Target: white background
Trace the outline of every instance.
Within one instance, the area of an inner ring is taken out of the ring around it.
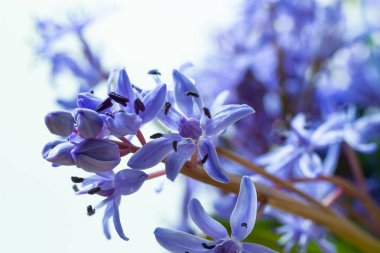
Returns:
[[[0,5],[0,79],[1,136],[0,143],[0,252],[37,252],[41,253],[50,252],[164,252],[156,243],[152,232],[156,226],[170,226],[178,214],[181,187],[180,182],[173,184],[167,182],[164,191],[157,195],[154,190],[159,183],[160,179],[146,183],[138,193],[123,199],[121,211],[122,224],[130,241],[124,242],[118,238],[111,224],[111,231],[114,236],[110,242],[103,237],[101,223],[102,211],[91,217],[86,216],[86,205],[95,204],[102,199],[97,196],[75,196],[71,188],[70,175],[83,175],[79,168],[71,167],[52,168],[41,156],[42,147],[48,141],[54,139],[44,126],[43,118],[46,113],[56,108],[54,101],[56,94],[49,85],[48,66],[35,58],[32,51],[32,43],[36,42],[33,19],[38,16],[63,17],[66,11],[80,8],[91,11],[113,8],[112,14],[95,24],[96,30],[92,30],[92,44],[101,49],[109,66],[126,65],[134,81],[144,80],[146,71],[156,67],[166,70],[176,68],[187,61],[200,62],[203,56],[212,49],[211,39],[215,29],[223,27],[231,18],[236,10],[234,4],[227,0],[194,0],[190,1],[174,0],[149,1],[145,0],[133,1],[65,1],[59,0],[7,1],[1,0]],[[123,160],[121,167],[127,163]]]

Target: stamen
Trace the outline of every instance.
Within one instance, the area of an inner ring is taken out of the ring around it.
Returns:
[[[94,90],[92,90],[88,93],[94,94]]]
[[[88,206],[87,207],[87,215],[90,216],[94,215],[95,213],[95,209],[90,205]]]
[[[211,119],[211,114],[208,108],[204,107],[203,110],[205,115],[210,119]]]
[[[101,190],[101,188],[100,187],[96,187],[94,188],[89,190],[88,193],[88,194],[92,195],[95,194]]]
[[[96,112],[99,112],[109,108],[113,106],[112,99],[109,97],[106,99],[100,104],[96,107]]]
[[[84,178],[77,177],[73,176],[74,177],[71,177],[72,182],[75,183],[82,183],[84,180]]]
[[[137,98],[134,102],[134,107],[136,115],[137,113],[138,115],[140,111],[145,111],[145,106],[141,100]]]
[[[205,164],[208,158],[208,154],[207,154],[201,159],[201,163],[204,164]]]
[[[79,190],[78,186],[77,185],[73,185],[72,187],[74,191],[74,192],[78,192]]]
[[[215,248],[215,245],[207,245],[206,243],[202,243],[202,246],[206,249],[211,249]]]
[[[169,110],[171,107],[171,103],[167,102],[166,102],[164,106],[164,111],[165,115],[167,115],[169,111]]]
[[[185,93],[187,96],[199,97],[199,94],[195,92],[189,91]]]
[[[152,135],[149,137],[152,139],[157,139],[162,137],[164,135],[161,133],[156,133]]]
[[[173,148],[176,153],[178,149],[177,150],[178,143],[179,142],[175,140],[175,141],[172,142]]]
[[[246,224],[245,222],[241,224],[241,226],[247,228],[245,229],[249,228],[247,226],[247,222]]]
[[[127,104],[129,101],[129,99],[125,97],[114,92],[111,92],[107,95],[111,98],[116,102],[124,106],[127,106]]]
[[[161,75],[161,73],[157,70],[159,69],[153,69],[149,71],[148,74],[151,75]]]

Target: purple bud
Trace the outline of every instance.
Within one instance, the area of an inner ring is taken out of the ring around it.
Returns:
[[[68,112],[62,111],[55,111],[57,112],[52,112],[46,115],[45,118],[45,123],[50,132],[57,135],[66,137],[67,136],[71,134],[74,126],[74,119],[72,115]]]
[[[75,165],[75,162],[71,154],[71,152],[75,146],[75,145],[69,142],[65,141],[57,140],[58,141],[53,141],[46,144],[43,149],[42,154],[44,159],[55,164],[64,165]]]
[[[82,168],[86,171],[95,173],[100,172],[112,170],[114,168],[120,163],[120,157],[119,150],[117,144],[104,140],[86,139],[73,149],[71,153],[78,167]]]
[[[128,195],[138,191],[148,176],[147,174],[139,170],[127,169],[120,171],[116,173],[114,180],[114,184],[115,188],[119,194],[124,195]]]
[[[73,112],[76,124],[77,124],[78,131],[81,136],[85,138],[95,138],[101,131],[103,127],[103,122],[102,118],[98,115],[98,113],[92,110],[83,108],[81,109],[77,109]]]

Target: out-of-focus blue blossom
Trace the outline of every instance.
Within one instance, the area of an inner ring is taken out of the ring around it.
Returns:
[[[36,50],[38,55],[42,58],[50,62],[51,66],[51,76],[55,79],[61,74],[66,73],[70,73],[73,78],[77,80],[78,84],[78,92],[82,92],[91,90],[100,82],[107,79],[107,72],[101,64],[99,57],[91,48],[84,34],[89,25],[95,20],[95,16],[85,15],[70,15],[66,23],[61,23],[51,19],[38,19],[36,22],[37,33],[40,35],[41,41]],[[58,45],[68,38],[74,38],[81,45],[81,53],[79,54],[72,48],[59,48]],[[69,109],[75,108],[75,100],[60,98],[56,101],[62,106]]]
[[[208,252],[212,253],[233,252],[252,253],[256,252],[265,253],[276,252],[261,245],[249,243],[241,243],[251,232],[255,224],[257,207],[257,199],[256,190],[253,183],[249,177],[243,177],[241,182],[239,195],[233,212],[232,213],[230,219],[231,228],[232,232],[230,237],[225,227],[208,215],[200,203],[197,199],[192,199],[188,206],[191,217],[195,224],[207,235],[216,241],[211,241],[182,232],[158,227],[155,231],[156,238],[160,245],[171,252],[179,253],[180,252]]]
[[[246,105],[229,105],[221,106],[218,111],[212,114],[208,108],[204,107],[202,99],[192,81],[187,77],[175,69],[173,72],[174,86],[174,99],[173,103],[167,101],[158,118],[170,129],[179,133],[159,134],[155,140],[151,141],[145,145],[131,157],[128,164],[131,168],[140,169],[147,169],[159,163],[163,158],[167,156],[165,163],[166,173],[169,179],[174,180],[177,176],[184,163],[193,155],[197,146],[198,156],[206,171],[213,179],[222,182],[227,182],[228,180],[222,169],[214,146],[211,139],[214,136],[221,134],[226,128],[242,118],[254,112],[252,108]]]
[[[119,236],[124,240],[129,240],[125,235],[120,220],[119,207],[122,196],[133,194],[140,189],[148,175],[141,171],[128,169],[125,169],[115,173],[111,171],[107,172],[101,172],[86,178],[73,177],[72,180],[75,183],[81,183],[80,187],[76,186],[77,194],[97,194],[106,198],[93,207],[91,205],[87,207],[87,211],[88,215],[93,215],[95,211],[105,206],[105,210],[103,218],[103,230],[107,239],[111,239],[109,228],[109,221],[112,217],[115,229]]]
[[[45,116],[45,123],[50,132],[57,135],[65,137],[70,135],[72,133],[74,126],[74,119],[71,113],[64,111],[54,111],[56,112],[51,112]]]
[[[116,167],[120,162],[120,157],[118,145],[112,142],[106,140],[86,139],[77,145],[71,152],[71,153],[76,165],[86,171],[96,173],[100,172],[109,171]]]
[[[43,158],[52,163],[54,166],[59,165],[64,165],[68,166],[76,164],[70,152],[74,149],[75,145],[67,141],[57,140],[58,141],[53,141],[46,144],[44,147],[42,152]]]

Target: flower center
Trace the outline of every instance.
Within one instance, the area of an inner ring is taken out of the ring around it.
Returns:
[[[196,141],[197,141],[202,134],[202,130],[200,127],[200,122],[197,120],[192,118],[188,119],[187,119],[183,117],[180,121],[179,128],[178,130],[180,135],[185,138],[190,138]]]
[[[229,240],[223,243],[223,244],[216,247],[214,252],[217,253],[238,253],[241,248],[240,247],[237,243],[231,240]]]

